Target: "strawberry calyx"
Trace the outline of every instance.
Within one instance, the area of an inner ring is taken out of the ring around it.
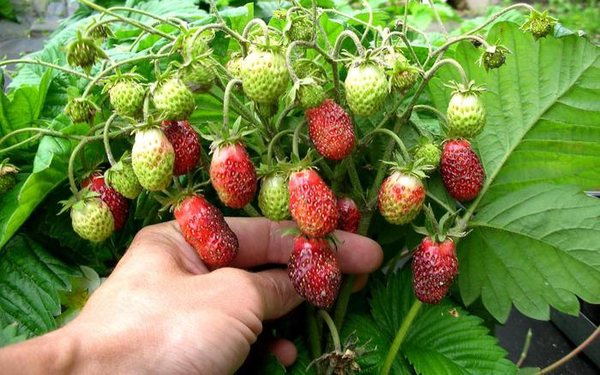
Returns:
[[[391,174],[395,172],[400,172],[404,174],[411,175],[419,179],[423,179],[428,177],[427,172],[433,169],[433,166],[425,164],[423,159],[419,159],[406,162],[400,153],[395,153],[394,161],[383,161],[384,164],[390,165],[389,172]]]
[[[238,117],[231,128],[224,126],[219,127],[216,123],[209,123],[208,126],[210,134],[202,134],[202,138],[203,138],[212,142],[210,146],[210,152],[213,153],[218,149],[226,146],[238,144],[245,145],[244,138],[258,130],[256,129],[251,129],[246,125],[242,125],[242,118]]]
[[[70,210],[74,206],[79,202],[83,202],[97,198],[100,199],[100,194],[91,190],[90,187],[85,187],[80,190],[73,196],[66,200],[59,201],[59,204],[62,205],[62,209],[59,211],[58,215]]]
[[[280,230],[281,235],[282,237],[289,236],[296,238],[302,237],[308,240],[314,238],[304,233],[297,227],[287,227],[289,228],[284,228]],[[337,238],[333,232],[323,237],[318,238],[318,240],[325,240],[329,245],[331,249],[337,251],[338,247],[342,244],[342,241]]]
[[[9,164],[9,159],[7,158],[0,162],[0,177],[1,177],[8,174],[14,174],[18,172],[19,172],[19,168],[11,164]]]
[[[521,30],[531,32],[536,40],[540,38],[544,37],[553,31],[554,27],[558,21],[557,19],[548,15],[548,9],[542,12],[532,9],[525,23],[521,26]]]
[[[420,227],[413,224],[413,229],[418,233],[430,237],[434,242],[439,243],[443,242],[448,238],[454,239],[463,237],[467,234],[460,225],[456,226],[454,225],[458,212],[453,213],[449,212],[445,213],[438,222],[430,205],[424,205],[423,208],[426,217],[425,219],[425,227]]]
[[[173,212],[178,209],[183,202],[188,198],[194,196],[202,196],[202,187],[208,184],[210,182],[206,180],[206,182],[194,185],[188,185],[187,187],[180,189],[176,188],[176,190],[166,190],[162,191],[162,195],[158,194],[154,194],[154,199],[156,199],[162,206],[159,211],[164,212],[168,211]]]
[[[105,84],[104,89],[103,87],[102,93],[104,94],[117,84],[121,82],[134,82],[138,83],[144,81],[144,77],[136,72],[137,66],[134,66],[129,72],[123,73],[120,69],[116,69],[114,75],[107,77],[102,80]]]
[[[482,94],[486,90],[484,85],[477,86],[474,80],[471,80],[467,85],[455,81],[451,81],[444,85],[449,88],[453,89],[452,95],[458,94],[467,95],[473,95],[477,96]]]

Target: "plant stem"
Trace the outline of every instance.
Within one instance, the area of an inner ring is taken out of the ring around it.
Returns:
[[[530,328],[527,332],[522,352],[521,353],[520,357],[516,365],[518,368],[522,366],[523,363],[526,358],[531,344],[532,338],[532,331]]]
[[[413,106],[413,110],[416,111],[423,110],[428,111],[434,114],[442,121],[447,124],[447,119],[445,115],[439,110],[431,106],[427,105],[420,104],[418,105]]]
[[[354,284],[356,278],[355,275],[348,274],[346,275],[339,293],[334,314],[335,324],[340,330],[344,321],[347,310],[348,305]]]
[[[389,374],[394,361],[401,347],[403,341],[407,334],[410,327],[418,313],[423,303],[417,299],[415,299],[407,315],[404,319],[388,353],[385,360],[380,372],[380,375],[387,375]]]
[[[171,56],[168,54],[151,54],[149,55],[139,56],[117,62],[106,68],[96,75],[88,84],[82,96],[84,97],[88,95],[94,85],[95,85],[105,76],[112,71],[120,66],[145,60],[151,60],[163,58]]]
[[[583,350],[597,338],[600,334],[600,326],[598,326],[592,334],[588,338],[572,351],[568,354],[556,362],[538,372],[536,375],[540,375],[549,373],[554,370],[563,365],[573,358]]]
[[[243,208],[246,213],[251,217],[261,217],[261,215],[251,203],[249,203]]]
[[[15,149],[17,149],[24,145],[28,143],[36,140],[40,138],[41,136],[40,134],[36,134],[26,139],[15,144],[0,150],[0,155],[5,154]]]
[[[117,163],[112,153],[110,145],[109,136],[109,130],[111,125],[115,118],[116,118],[117,114],[115,112],[106,122],[103,132],[103,141],[106,154],[110,164],[113,166]]]
[[[298,125],[294,131],[293,138],[292,151],[293,155],[300,159],[299,152],[299,140],[301,132],[302,129],[305,123],[305,121],[304,121]]]
[[[173,40],[177,39],[174,36],[167,34],[155,28],[146,25],[140,22],[120,15],[112,11],[87,0],[76,0],[79,2],[93,9],[102,13],[110,15],[124,22],[132,25],[138,28],[146,31],[150,33],[159,35],[166,39]]]
[[[368,1],[366,0],[361,0],[362,5],[367,9],[369,15],[368,24],[369,26],[366,27],[360,40],[362,44],[368,34],[369,31],[373,22],[373,13],[370,5]]]
[[[364,48],[361,43],[357,36],[351,30],[346,30],[338,35],[334,48],[333,57],[335,59],[339,58],[340,48],[341,50],[341,45],[345,38],[350,38],[353,42],[360,56],[364,57],[365,53]]]
[[[79,151],[83,149],[85,145],[89,142],[89,139],[83,139],[73,150],[70,156],[68,166],[68,174],[70,189],[74,196],[78,196],[78,189],[75,182],[74,173],[74,165],[76,156],[78,155]]]
[[[475,33],[484,28],[502,15],[515,9],[522,8],[527,9],[531,11],[535,10],[535,8],[528,4],[524,3],[519,3],[510,6],[496,13],[490,17],[487,21],[475,28],[466,33],[467,35],[471,35]]]
[[[434,14],[434,16],[441,29],[442,33],[446,38],[448,37],[448,33],[445,27],[437,10],[434,4],[433,0],[428,0],[427,2],[431,9]]]
[[[328,313],[324,310],[319,310],[318,312],[319,316],[321,316],[327,325],[330,331],[334,346],[336,352],[341,352],[341,343],[339,335],[338,330],[332,319]]]
[[[309,345],[311,353],[311,357],[314,359],[319,357],[321,354],[321,336],[319,331],[315,309],[310,303],[306,302],[305,304],[306,308],[305,307],[306,314],[308,335],[309,337]]]
[[[21,133],[29,132],[33,132],[37,133],[41,135],[47,135],[62,138],[76,140],[80,140],[85,137],[72,135],[67,135],[54,130],[39,128],[27,127],[29,128],[24,128],[18,129],[7,134],[0,139],[0,144],[4,143],[7,140]]]
[[[92,77],[84,73],[58,65],[39,60],[19,59],[8,60],[0,61],[0,66],[15,64],[32,64],[44,66],[58,70],[60,70],[70,74],[76,75],[80,77],[88,79],[92,79]]]
[[[346,161],[348,175],[350,179],[352,185],[357,192],[362,196],[364,195],[364,191],[360,181],[352,155],[349,155],[348,158],[347,163]]]
[[[267,150],[267,159],[269,163],[271,162],[272,158],[272,151],[274,147],[274,145],[278,142],[280,138],[287,134],[291,134],[295,131],[289,130],[283,130],[275,135],[271,140],[268,145]]]
[[[238,84],[241,85],[242,81],[238,79],[234,79],[230,81],[229,81],[225,89],[223,100],[223,127],[225,128],[229,128],[229,109],[230,105],[229,104],[232,91],[234,86]]]
[[[371,137],[378,133],[387,135],[395,141],[401,151],[403,158],[405,162],[410,162],[410,156],[406,147],[403,142],[397,134],[389,129],[385,128],[378,128],[380,129],[375,129],[370,132],[366,137]]]
[[[155,14],[138,9],[121,6],[117,7],[112,7],[107,9],[107,10],[112,12],[117,11],[125,11],[133,13],[137,13],[159,21],[163,23],[168,24],[175,27],[179,27],[180,26],[176,23],[166,18],[161,17]]]

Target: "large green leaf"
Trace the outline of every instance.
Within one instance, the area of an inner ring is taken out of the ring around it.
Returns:
[[[0,325],[4,326],[8,324],[19,323],[18,332],[30,335],[40,335],[57,327],[54,317],[60,313],[61,309],[58,291],[71,290],[69,276],[78,274],[78,271],[67,266],[55,258],[36,242],[23,235],[19,235],[13,238],[7,245],[5,250],[0,256],[0,287]]]
[[[506,352],[497,345],[497,339],[490,335],[488,329],[483,326],[483,320],[446,301],[436,306],[424,305],[412,324],[401,346],[400,352],[395,359],[391,373],[396,374],[412,374],[411,367],[419,374],[427,375],[486,374],[515,374],[517,370],[516,366],[505,358]],[[372,288],[371,316],[351,314],[343,330],[343,337],[355,332],[361,343],[367,343],[367,349],[376,349],[358,360],[365,374],[377,374],[396,334],[415,299],[411,286],[411,273],[408,267],[391,276],[387,282],[376,282]]]
[[[22,173],[17,176],[18,185],[0,198],[0,249],[7,243],[34,210],[52,190],[65,181],[67,177],[67,167],[72,148],[72,142],[54,137],[46,136],[41,139],[34,161],[32,173]],[[72,134],[84,134],[88,129],[83,125],[71,125],[63,129],[64,132]],[[63,115],[54,122],[55,126],[66,125],[59,120],[68,121]]]
[[[459,280],[462,298],[468,305],[480,296],[486,308],[500,321],[506,321],[512,302],[523,314],[540,319],[549,319],[549,305],[575,315],[579,308],[576,295],[590,302],[600,302],[600,252],[597,246],[600,230],[596,223],[600,207],[598,202],[584,196],[582,190],[598,187],[600,178],[600,49],[583,38],[572,35],[558,39],[550,37],[536,42],[531,36],[520,31],[516,24],[503,22],[492,27],[487,39],[501,43],[512,51],[502,68],[487,72],[475,62],[480,52],[469,43],[462,44],[456,49],[455,57],[465,68],[469,78],[486,85],[487,90],[483,97],[488,116],[488,122],[484,131],[473,143],[481,157],[486,173],[486,181],[480,194],[469,209],[476,214],[468,225],[473,231],[459,246],[461,270]],[[445,109],[450,93],[441,83],[457,77],[451,69],[441,69],[438,78],[430,86],[430,94],[438,108]],[[552,186],[547,184],[572,184],[576,187]]]
[[[591,303],[600,303],[600,254],[598,247],[600,240],[600,201],[586,196],[576,186],[536,185],[510,194],[484,207],[470,223],[471,233],[460,245],[459,258],[461,267],[460,284],[462,294],[467,305],[480,296],[487,309],[500,321],[506,321],[512,301],[521,312],[538,319],[549,319],[549,305],[564,312],[576,315],[580,309],[576,295]]]

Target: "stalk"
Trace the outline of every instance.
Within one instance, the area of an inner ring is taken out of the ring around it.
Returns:
[[[388,353],[385,360],[384,364],[379,374],[382,375],[387,375],[389,374],[394,361],[401,347],[403,341],[407,334],[410,327],[418,313],[422,305],[422,302],[416,299],[415,299],[407,315],[404,319]]]

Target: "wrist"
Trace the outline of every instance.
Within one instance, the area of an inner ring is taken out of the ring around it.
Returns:
[[[16,373],[36,375],[41,374],[73,374],[77,373],[75,370],[79,355],[79,346],[76,338],[68,334],[62,328],[39,337],[6,347],[0,350],[0,368],[7,373]]]

